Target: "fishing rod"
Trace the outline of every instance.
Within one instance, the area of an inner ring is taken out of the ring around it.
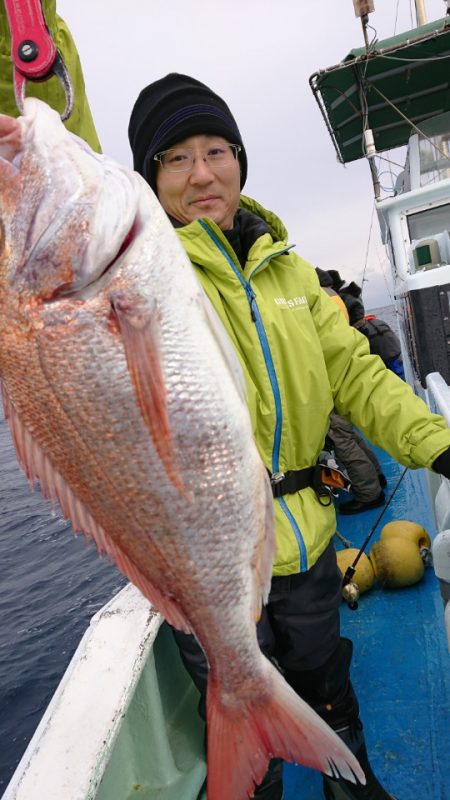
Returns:
[[[379,523],[394,497],[409,467],[405,467],[402,472],[391,494],[383,507],[376,520],[359,550],[352,564],[348,566],[342,580],[342,592],[343,598],[351,610],[355,610],[358,608],[359,590],[358,586],[353,580],[357,565]]]

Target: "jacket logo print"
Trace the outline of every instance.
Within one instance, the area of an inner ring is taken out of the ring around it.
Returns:
[[[281,310],[304,310],[307,305],[307,299],[304,295],[302,296],[297,296],[292,298],[278,297],[274,297],[275,304],[281,308]]]

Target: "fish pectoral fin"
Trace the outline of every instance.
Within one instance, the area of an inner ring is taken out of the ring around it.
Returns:
[[[137,402],[143,418],[168,478],[181,494],[185,495],[186,491],[178,467],[168,413],[166,389],[158,346],[159,316],[156,301],[152,309],[142,297],[121,291],[112,294],[110,298],[111,305],[117,319],[124,346],[127,363]]]

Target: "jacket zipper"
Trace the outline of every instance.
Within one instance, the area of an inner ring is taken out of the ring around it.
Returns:
[[[272,452],[272,473],[279,472],[279,460],[282,425],[282,412],[280,391],[269,344],[257,303],[255,294],[250,282],[255,274],[268,260],[285,253],[291,248],[287,247],[268,256],[256,266],[251,274],[248,283],[244,278],[240,270],[228,254],[220,241],[203,221],[199,220],[201,226],[212,240],[231,267],[245,291],[249,304],[252,321],[255,323],[269,378],[275,403],[276,419],[275,431]],[[279,499],[280,506],[291,524],[300,552],[300,562],[301,572],[306,571],[308,567],[306,546],[298,525],[282,495]]]

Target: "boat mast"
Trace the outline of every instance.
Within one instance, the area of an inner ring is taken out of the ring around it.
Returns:
[[[369,42],[367,34],[367,27],[369,18],[369,14],[374,11],[374,0],[353,0],[354,7],[355,11],[355,16],[361,18],[363,33],[365,41],[366,49],[367,51],[369,48]]]
[[[365,100],[367,90],[372,88],[365,83],[365,71],[361,72],[355,69],[357,83],[361,97],[362,139],[362,150],[369,164],[372,180],[375,199],[379,200],[381,196],[381,189],[375,159],[377,155],[373,132],[370,126],[368,104]],[[370,59],[376,54],[376,39],[369,41],[368,31],[369,27],[369,14],[375,10],[375,0],[353,0],[355,16],[360,17],[365,44],[366,55],[359,56],[361,63],[369,63]],[[427,24],[426,0],[414,0],[416,13],[416,25],[418,29]],[[416,131],[420,130],[397,108],[398,112]],[[443,0],[447,15],[450,15],[450,0]],[[395,108],[396,106],[383,96],[381,91],[374,87],[385,101]],[[446,151],[443,155],[447,157]]]
[[[425,6],[425,0],[415,0],[416,15],[417,25],[419,27],[426,24],[428,20],[427,21],[427,16]]]
[[[366,156],[369,163],[374,190],[375,198],[379,199],[381,191],[375,160],[376,151],[372,131],[369,127],[364,127],[364,144]],[[374,4],[374,0],[353,0],[355,15],[361,19],[362,26],[366,49],[368,54],[370,46],[367,32],[367,28],[369,19],[369,14],[375,10]]]
[[[375,160],[376,151],[374,143],[372,130],[368,127],[364,128],[364,143],[366,156],[368,160],[371,172],[375,198],[379,200],[381,191]],[[375,11],[374,0],[353,0],[355,15],[361,19],[363,34],[367,53],[369,53],[370,45],[367,30],[369,18],[369,14]],[[425,0],[415,0],[417,27],[427,24],[427,16],[425,6]],[[444,0],[447,4],[447,13],[449,12],[450,0]]]

